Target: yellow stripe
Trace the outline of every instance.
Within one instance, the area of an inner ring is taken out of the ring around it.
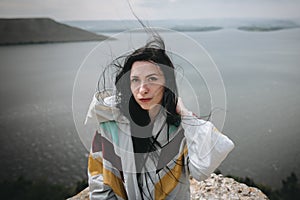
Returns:
[[[177,179],[178,180],[179,180],[182,172],[183,165],[181,165],[183,159],[187,154],[187,147],[185,147],[183,151],[180,155],[178,159],[176,161],[177,164],[155,185],[155,200],[162,200],[166,198],[171,191],[175,188],[178,183]]]
[[[88,162],[88,169],[91,176],[100,175],[98,174],[103,174],[103,167],[102,160],[100,157],[98,161],[98,159],[94,159],[90,153],[89,157]]]
[[[111,187],[111,188],[115,194],[124,199],[127,199],[126,191],[125,190],[122,180],[113,173],[107,169],[103,168],[102,158],[96,159],[94,159],[90,154],[88,162],[88,167],[89,173],[93,176],[101,174],[103,174],[103,183]]]
[[[123,198],[123,199],[127,199],[126,191],[125,190],[122,180],[110,171],[104,168],[103,179],[104,177],[104,184],[106,184],[110,186],[113,190],[115,194]]]

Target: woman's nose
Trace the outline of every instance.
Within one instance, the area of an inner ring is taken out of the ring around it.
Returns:
[[[144,94],[148,93],[149,92],[149,88],[147,83],[142,83],[139,88],[139,93]]]

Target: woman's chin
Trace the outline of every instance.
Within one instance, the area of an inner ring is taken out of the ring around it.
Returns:
[[[150,110],[150,107],[148,106],[141,106],[142,109],[148,111]]]
[[[160,104],[148,105],[141,105],[140,103],[140,107],[144,110],[148,111],[152,112],[150,111],[155,111],[160,110],[158,109],[162,106]]]

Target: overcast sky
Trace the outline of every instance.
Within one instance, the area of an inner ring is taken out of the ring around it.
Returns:
[[[258,18],[300,18],[300,0],[127,0],[132,3],[132,8],[139,17],[143,19],[187,19],[210,18],[249,18],[253,17]],[[59,20],[82,20],[121,19],[134,19],[126,0],[0,0],[0,18],[25,17],[50,17]]]

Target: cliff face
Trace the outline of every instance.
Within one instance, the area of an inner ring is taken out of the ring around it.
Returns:
[[[212,200],[216,199],[221,200],[235,199],[240,200],[238,199],[251,200],[266,200],[268,199],[266,195],[262,193],[259,189],[253,187],[249,187],[246,185],[238,182],[231,178],[227,178],[221,175],[212,174],[211,177],[203,181],[199,182],[193,179],[190,180],[191,186],[191,200]],[[87,187],[86,189],[81,192],[73,197],[67,200],[89,200],[89,191]]]
[[[19,19],[0,19],[0,44],[4,45],[15,44],[43,43],[56,42],[86,41],[97,40],[104,40],[108,37],[101,35],[99,35],[83,30],[60,23],[48,18],[21,18]]]

